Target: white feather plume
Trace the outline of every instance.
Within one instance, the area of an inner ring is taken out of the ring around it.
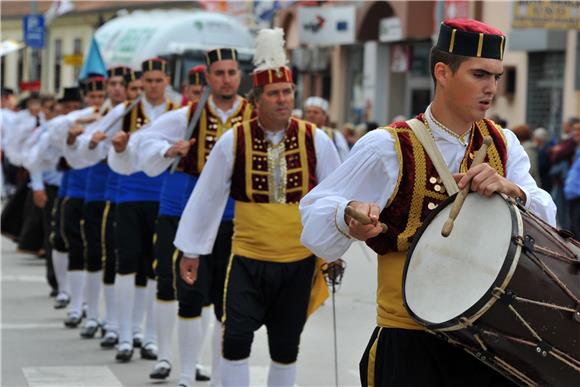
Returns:
[[[284,47],[285,42],[284,37],[284,33],[282,28],[275,28],[273,29],[263,29],[259,31],[256,40],[256,47],[253,62],[256,67],[254,71],[257,72],[268,69],[283,67],[288,63]]]

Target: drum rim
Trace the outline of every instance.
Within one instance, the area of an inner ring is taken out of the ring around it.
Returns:
[[[461,321],[464,318],[473,321],[477,319],[497,301],[491,294],[492,290],[497,287],[505,289],[510,282],[520,257],[521,247],[511,241],[502,266],[496,278],[488,289],[476,303],[459,315],[441,323],[432,323],[425,320],[416,315],[407,304],[405,287],[407,274],[409,267],[411,258],[417,244],[422,235],[435,216],[437,216],[444,208],[453,203],[457,194],[456,193],[443,201],[428,215],[414,237],[406,256],[402,279],[402,291],[403,305],[413,320],[430,330],[445,331],[450,331],[465,328],[465,323]],[[522,235],[523,225],[521,216],[516,209],[515,205],[508,198],[501,194],[495,193],[505,201],[509,209],[512,222],[511,237]],[[470,192],[469,195],[478,193]]]

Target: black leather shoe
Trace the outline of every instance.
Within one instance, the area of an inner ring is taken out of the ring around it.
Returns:
[[[142,341],[141,337],[137,336],[134,336],[133,339],[133,347],[136,348],[141,348],[142,346]]]
[[[96,321],[92,320],[88,322],[87,322],[83,328],[81,329],[80,336],[83,338],[94,338],[95,334],[96,334],[100,327],[100,324]]]
[[[77,315],[77,314],[72,313],[67,315],[66,319],[64,321],[64,325],[67,327],[72,328],[76,328],[81,323],[82,319],[82,317]]]
[[[151,379],[162,380],[167,379],[165,378],[169,377],[171,371],[171,367],[170,363],[166,360],[162,360],[157,363],[152,371],[149,376]]]
[[[132,357],[133,353],[133,349],[127,348],[122,348],[117,351],[115,359],[120,362],[125,363],[130,361]]]
[[[140,351],[141,357],[142,359],[151,360],[157,360],[157,349],[154,344],[149,343],[144,346],[141,347]]]
[[[50,292],[49,295],[49,297],[54,298],[59,294],[58,290],[53,288]]]
[[[111,332],[107,332],[107,333],[100,342],[100,346],[103,348],[108,348],[106,349],[112,348],[116,345],[118,344],[118,336],[116,332],[110,331]]]
[[[195,379],[197,381],[209,381],[210,379],[210,377],[202,373],[200,369],[198,368],[196,368],[196,372]]]

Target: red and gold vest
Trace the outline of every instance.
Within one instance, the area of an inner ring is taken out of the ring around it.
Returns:
[[[187,155],[181,159],[178,165],[177,170],[196,176],[200,174],[214,145],[224,132],[243,121],[249,121],[255,115],[251,105],[246,99],[242,98],[238,108],[228,119],[225,123],[222,123],[218,115],[214,111],[209,103],[206,104],[201,113],[200,118],[193,131],[191,138],[196,138],[195,144],[191,146]],[[197,103],[190,104],[187,114],[187,125],[189,125],[197,107]]]
[[[142,127],[150,122],[149,118],[146,114],[144,109],[143,102],[139,100],[139,103],[123,118],[122,129],[125,132],[132,133],[136,131]],[[171,111],[179,107],[178,105],[169,100],[166,100],[166,107],[165,112]],[[133,102],[127,99],[124,103],[125,110]]]
[[[367,245],[378,253],[377,321],[378,326],[411,329],[423,329],[414,322],[404,308],[402,298],[402,275],[407,252],[414,237],[431,211],[449,197],[431,160],[409,126],[404,122],[398,122],[380,130],[386,130],[393,136],[400,170],[396,186],[390,200],[380,214],[380,221],[388,225],[388,232],[367,240]],[[493,143],[488,149],[485,161],[501,175],[506,176],[507,150],[506,141],[500,128],[489,120],[482,120],[475,123],[460,168],[460,172],[468,171],[475,154],[482,144],[485,136],[491,136]],[[424,122],[423,115],[416,117]]]
[[[234,223],[234,234],[232,240],[232,254],[258,260],[280,263],[296,262],[309,257],[313,254],[300,243],[302,225],[298,206],[301,198],[317,185],[315,141],[316,128],[313,124],[292,118],[286,131],[284,139],[276,146],[267,141],[257,118],[243,122],[234,127],[234,164],[231,182],[231,195],[236,201]],[[328,296],[328,289],[319,267],[325,262],[318,258],[312,284],[308,315],[314,312]],[[273,184],[277,177],[282,184]],[[275,177],[276,171],[281,174]]]

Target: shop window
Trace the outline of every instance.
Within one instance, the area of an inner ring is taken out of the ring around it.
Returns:
[[[82,53],[82,39],[80,38],[75,38],[73,42],[73,54],[76,55],[81,55]],[[75,66],[74,73],[74,80],[78,79],[78,78],[81,68],[80,66]]]

